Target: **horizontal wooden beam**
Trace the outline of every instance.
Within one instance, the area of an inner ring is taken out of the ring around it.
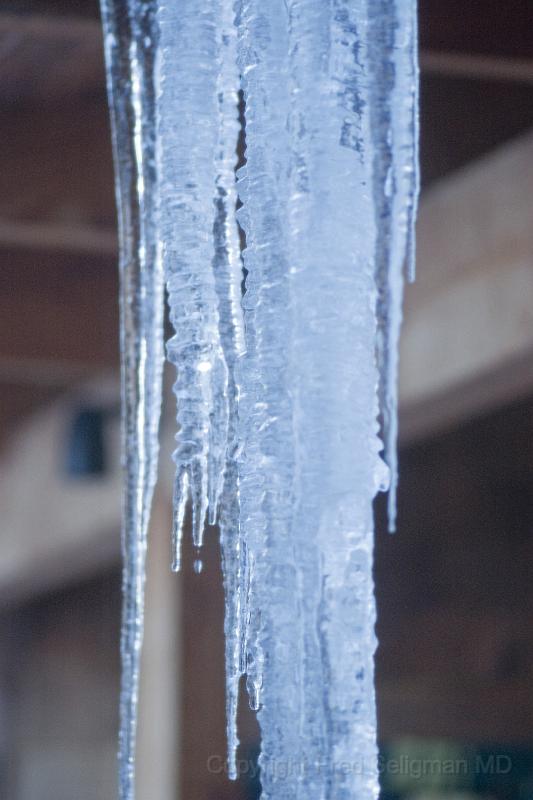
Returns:
[[[55,359],[51,356],[40,358],[19,358],[0,355],[0,385],[11,386],[41,387],[45,389],[63,389],[68,388],[84,380],[98,369],[93,363],[76,363],[72,361],[63,361]]]
[[[0,45],[2,56],[0,63],[0,102],[4,104],[14,103],[18,106],[42,101],[51,104],[80,94],[105,93],[105,84],[101,25],[98,19],[85,19],[74,16],[46,15],[42,14],[22,15],[2,13],[0,17]]]
[[[7,219],[0,219],[0,249],[48,252],[76,253],[82,255],[94,255],[113,256],[117,254],[118,248],[116,233],[113,229],[86,225],[71,225],[59,223],[30,222]]]
[[[452,77],[490,81],[498,81],[518,83],[533,85],[533,59],[518,59],[502,58],[472,54],[450,53],[435,51],[422,51],[420,55],[420,65],[423,73]]]
[[[118,274],[115,257],[67,252],[19,251],[0,251],[0,359],[9,359],[5,363],[12,378],[18,370],[22,361],[31,365],[38,361],[58,363],[58,370],[52,370],[50,380],[63,379],[65,372],[62,367],[72,363],[74,373],[81,366],[91,363],[92,369],[114,367],[118,362]],[[39,380],[46,378],[40,370]]]
[[[0,150],[0,173],[2,177],[2,192],[0,196],[0,218],[3,235],[13,248],[31,246],[35,254],[40,242],[49,247],[79,247],[86,252],[112,249],[112,237],[116,219],[113,185],[113,167],[107,105],[103,99],[82,96],[72,103],[17,107],[1,110],[2,126],[2,146]],[[0,104],[2,91],[0,81]]]
[[[483,0],[483,4],[462,0],[419,0],[419,31],[422,50],[469,53],[511,58],[532,58],[532,11],[531,0],[511,0],[505,3],[500,0]]]

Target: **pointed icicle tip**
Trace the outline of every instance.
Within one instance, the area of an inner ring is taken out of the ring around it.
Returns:
[[[203,464],[196,459],[191,466],[191,481],[190,490],[192,506],[192,540],[196,548],[201,548],[203,544],[204,527],[207,511],[208,501],[204,486],[206,478],[206,471]]]
[[[172,535],[172,557],[171,568],[173,572],[178,572],[181,567],[181,546],[183,535],[183,530],[186,508],[189,497],[189,475],[187,470],[182,468],[177,475],[174,490],[173,508],[174,508]]]

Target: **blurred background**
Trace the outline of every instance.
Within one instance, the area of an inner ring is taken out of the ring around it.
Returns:
[[[401,472],[398,534],[385,533],[383,504],[378,501],[375,575],[378,610],[377,692],[383,800],[533,799],[533,182],[533,0],[420,0],[422,201],[418,231],[418,281],[407,291],[401,365]],[[119,669],[120,549],[117,262],[112,164],[97,0],[3,0],[0,10],[0,684],[0,797],[6,800],[104,800],[114,798]],[[239,782],[229,783],[224,768],[223,602],[216,530],[208,532],[203,573],[195,575],[188,545],[182,575],[169,574],[170,493],[173,401],[169,398],[162,434],[161,480],[155,503],[150,558],[139,752],[139,797],[154,800],[250,800],[257,796],[257,726],[243,699]]]

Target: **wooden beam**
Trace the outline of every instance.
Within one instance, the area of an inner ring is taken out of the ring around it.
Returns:
[[[499,58],[489,56],[432,51],[422,51],[420,55],[420,65],[423,73],[452,77],[490,81],[509,82],[533,85],[533,59],[521,59]]]
[[[113,170],[107,106],[104,99],[80,98],[76,102],[48,107],[16,107],[2,110],[2,146],[0,150],[0,171],[2,175],[2,192],[0,198],[0,220],[6,223],[13,221],[16,227],[10,230],[3,226],[4,235],[18,243],[51,239],[55,247],[65,238],[86,250],[102,250],[101,239],[110,240],[105,234],[113,230],[116,218],[113,185]],[[49,235],[42,226],[53,226]]]
[[[62,252],[66,253],[112,256],[118,253],[117,235],[113,229],[86,225],[70,225],[62,223],[49,223],[0,219],[0,249],[46,252]]]
[[[54,359],[51,354],[49,357],[37,358],[15,358],[7,356],[0,356],[0,385],[15,387],[30,387],[33,391],[37,386],[43,389],[56,390],[65,389],[77,384],[84,380],[92,373],[97,372],[97,367],[92,362],[76,363],[72,361]]]
[[[533,7],[530,0],[511,0],[505,3],[500,0],[483,0],[483,4],[462,0],[421,0],[419,7],[419,24],[421,48],[435,51],[471,53],[510,58],[531,58],[533,50]]]
[[[0,62],[0,103],[20,106],[38,103],[54,104],[79,95],[104,94],[105,84],[101,26],[98,19],[80,18],[75,16],[43,15],[20,15],[4,13],[0,15],[0,48],[3,56]]]
[[[23,359],[29,366],[36,361],[57,361],[60,369],[51,373],[51,379],[54,383],[69,363],[73,365],[72,374],[81,366],[90,364],[92,370],[104,367],[115,367],[118,362],[118,279],[115,258],[64,253],[33,252],[30,257],[23,251],[0,253],[0,359],[5,358],[12,377]],[[39,381],[43,380],[42,370],[38,372]]]
[[[533,135],[529,134],[437,184],[422,201],[418,230],[418,281],[408,290],[402,341],[400,394],[402,414],[402,434],[405,440],[427,435],[512,399],[533,392],[533,216],[531,205],[533,186]]]

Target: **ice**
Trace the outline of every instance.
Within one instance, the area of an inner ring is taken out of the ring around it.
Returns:
[[[261,779],[264,798],[327,797],[377,797],[373,664],[375,615],[371,572],[373,538],[372,499],[385,480],[377,428],[376,309],[375,255],[377,233],[372,191],[374,148],[371,119],[373,97],[366,67],[370,61],[369,14],[364,4],[297,2],[262,3],[251,0],[240,5],[239,54],[246,108],[247,164],[240,183],[247,243],[245,262],[248,272],[244,308],[247,352],[242,361],[240,415],[242,453],[240,474],[243,537],[254,567],[248,647],[253,690],[259,694],[259,720],[262,734]],[[338,765],[360,761],[345,773]]]
[[[258,707],[262,736],[261,771],[264,798],[271,796],[267,770],[274,761],[299,754],[299,709],[294,706],[300,696],[300,659],[294,641],[298,634],[299,592],[294,588],[298,576],[296,543],[291,540],[291,523],[294,507],[293,484],[294,469],[293,420],[289,355],[291,346],[293,299],[290,287],[290,263],[287,220],[288,180],[291,146],[287,123],[290,111],[288,81],[288,24],[285,0],[273,0],[266,4],[256,0],[237,4],[238,54],[246,111],[246,166],[240,171],[238,189],[243,206],[238,215],[247,237],[243,260],[248,273],[243,301],[246,351],[238,366],[240,389],[238,416],[240,453],[239,468],[242,537],[250,561],[249,620],[246,641],[246,678],[254,707]],[[288,775],[279,788],[278,800],[295,796],[296,777]]]
[[[219,43],[221,17],[218,3],[207,4],[199,0],[160,2],[157,15],[160,39],[159,46],[157,109],[157,146],[159,175],[159,223],[170,316],[175,333],[167,345],[167,357],[178,369],[174,389],[177,400],[177,446],[174,456],[176,467],[174,541],[174,569],[179,569],[181,535],[186,501],[191,498],[194,545],[201,546],[208,506],[212,522],[216,518],[219,498],[222,490],[228,438],[228,373],[221,341],[217,294],[213,265],[214,252],[215,188],[224,189],[224,183],[216,188],[219,115],[217,95],[220,68]]]
[[[415,0],[382,0],[372,5],[373,12],[369,17],[371,40],[369,66],[373,87],[372,119],[376,146],[373,181],[376,216],[379,231],[376,250],[376,276],[379,293],[378,306],[378,362],[380,373],[380,404],[383,421],[383,437],[386,461],[390,468],[390,484],[388,500],[389,530],[394,531],[396,523],[396,494],[398,478],[397,449],[398,415],[398,354],[404,273],[410,281],[414,279],[415,245],[415,227],[419,187],[418,154],[418,85],[417,6]]]
[[[205,520],[219,525],[225,595],[226,689],[229,775],[236,778],[238,688],[243,673],[261,730],[260,776],[264,800],[376,800],[378,791],[374,682],[373,499],[390,484],[389,521],[395,526],[398,343],[404,278],[414,276],[414,228],[418,190],[418,90],[416,0],[212,0],[159,0],[114,4],[103,2],[115,143],[123,273],[122,334],[127,482],[125,528],[125,582],[121,756],[121,800],[133,799],[134,739],[147,522],[155,472],[161,376],[162,268],[165,274],[173,336],[167,346],[168,359],[176,366],[177,435],[172,568],[179,569],[182,530],[190,500],[194,545],[201,547]],[[245,163],[235,176],[239,91],[243,98],[246,133]],[[241,255],[237,219],[247,242]],[[199,552],[192,568],[199,573],[203,566]],[[244,296],[240,298],[243,265],[246,275]]]
[[[226,709],[229,774],[233,778],[237,776],[235,763],[238,744],[237,721],[239,682],[242,674],[243,606],[243,579],[245,554],[241,543],[239,494],[236,455],[238,444],[237,433],[237,410],[238,388],[235,371],[237,360],[244,352],[244,337],[241,300],[242,266],[239,237],[235,215],[237,199],[235,167],[237,160],[236,151],[240,127],[238,115],[239,76],[236,57],[236,42],[237,36],[234,20],[233,0],[222,0],[220,8],[220,21],[217,29],[219,69],[217,88],[218,110],[218,141],[215,161],[216,177],[213,269],[218,302],[220,339],[228,372],[227,395],[229,418],[226,463],[219,515],[220,541],[226,603],[224,628],[225,633]]]
[[[158,127],[161,181],[161,230],[171,318],[176,334],[168,345],[169,359],[177,366],[178,436],[174,539],[174,569],[178,569],[184,505],[190,491],[192,498],[194,542],[200,546],[207,508],[211,525],[219,518],[221,547],[227,604],[225,625],[227,692],[228,746],[229,759],[233,763],[237,746],[236,720],[239,678],[241,674],[241,574],[243,566],[239,526],[239,502],[235,456],[237,388],[234,363],[244,350],[240,286],[242,278],[240,248],[235,216],[236,196],[235,178],[236,150],[239,129],[237,105],[239,82],[236,59],[236,33],[231,0],[212,3],[190,2],[160,4],[159,12],[161,59],[159,68]]]
[[[156,205],[154,59],[157,34],[155,23],[156,2],[128,3],[111,0],[101,0],[115,165],[120,247],[120,297],[122,376],[122,445],[124,474],[122,550],[123,554],[123,604],[121,638],[122,677],[120,698],[119,793],[121,800],[129,800],[133,797],[140,654],[143,632],[145,567],[149,518],[157,470],[159,421],[161,408],[163,352],[163,274],[158,242]]]

